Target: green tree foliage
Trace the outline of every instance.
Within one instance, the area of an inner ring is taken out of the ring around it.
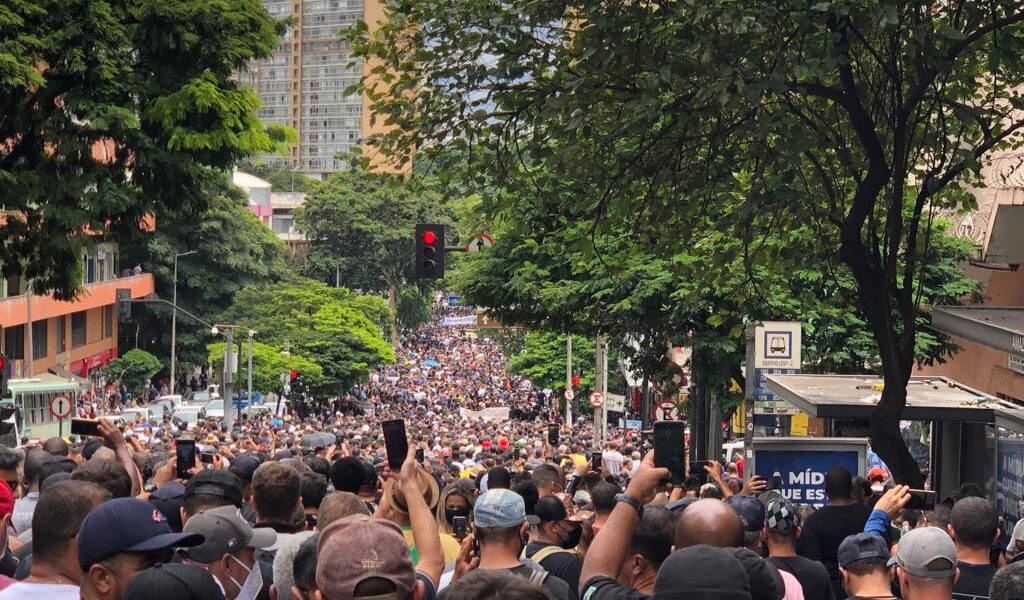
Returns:
[[[427,293],[405,292],[406,309],[399,311],[399,298],[403,289],[412,282],[414,266],[414,228],[417,223],[452,222],[450,212],[442,205],[440,196],[429,188],[391,175],[346,171],[334,175],[310,194],[305,203],[296,213],[296,221],[306,234],[310,244],[306,265],[307,274],[318,279],[369,292],[387,293],[391,309],[399,315],[412,317],[412,321],[402,325],[414,326],[426,305],[410,311],[408,303],[416,299],[430,301]],[[393,342],[397,342],[397,329],[391,333]]]
[[[549,388],[560,392],[565,390],[566,358],[566,335],[543,331],[535,331],[525,334],[521,352],[512,355],[507,362],[507,371],[525,377],[540,388]],[[580,378],[577,395],[595,389],[595,341],[578,335],[573,337],[573,370]],[[609,352],[609,390],[616,393],[622,393],[625,388],[625,383],[618,367],[619,352],[611,348]]]
[[[289,274],[284,260],[287,250],[280,240],[247,210],[247,196],[220,174],[209,184],[205,209],[194,215],[173,211],[158,211],[156,231],[136,243],[122,246],[122,263],[129,265],[140,264],[155,274],[157,295],[169,301],[174,297],[174,254],[192,251],[196,253],[178,258],[178,306],[205,320],[212,321],[230,306],[236,293],[244,287],[277,281]],[[141,346],[161,357],[169,357],[171,337],[171,307],[159,304],[132,306]],[[178,314],[177,346],[178,376],[182,375],[188,367],[204,364],[207,356],[206,347],[210,340],[208,329],[182,314]],[[136,326],[124,327],[125,334],[134,341]]]
[[[1011,0],[982,3],[959,0],[936,5],[892,0],[748,3],[716,0],[697,3],[500,0],[475,0],[454,4],[438,0],[392,3],[388,20],[378,29],[357,28],[350,33],[358,55],[380,59],[361,86],[372,95],[374,111],[394,127],[376,143],[394,158],[457,156],[440,177],[467,176],[481,186],[516,177],[546,199],[546,211],[565,220],[553,233],[597,243],[600,235],[654,240],[656,254],[672,261],[708,228],[742,242],[716,252],[720,263],[743,261],[751,272],[770,264],[799,263],[801,245],[759,244],[779,232],[805,230],[817,240],[830,265],[844,264],[854,284],[856,305],[876,347],[885,388],[872,421],[872,442],[899,480],[920,485],[920,475],[897,430],[917,352],[925,273],[935,237],[932,209],[975,204],[960,185],[977,182],[983,155],[1021,145],[1024,68],[1018,58],[1024,25],[1024,4]],[[571,236],[579,221],[591,223],[589,235]],[[536,178],[539,164],[554,176]]]
[[[202,190],[212,177],[247,155],[274,150],[275,135],[264,130],[255,114],[259,98],[250,90],[242,89],[231,75],[256,59],[270,55],[284,26],[272,19],[258,0],[15,0],[0,7],[0,136],[4,143],[0,164],[7,218],[0,222],[0,239],[5,240],[3,275],[21,275],[31,280],[37,292],[52,292],[64,300],[75,295],[81,283],[79,254],[99,233],[117,238],[137,233],[143,215],[175,209],[195,214],[209,198]]]
[[[345,392],[354,384],[365,379],[374,366],[395,361],[394,349],[383,339],[380,319],[386,316],[386,327],[393,317],[381,298],[357,295],[344,288],[331,288],[315,281],[298,279],[292,281],[246,288],[237,293],[234,303],[225,316],[230,322],[255,331],[261,342],[280,351],[288,344],[290,351],[313,361],[323,369],[323,380],[315,392],[322,396],[332,396]]]
[[[240,170],[254,175],[270,183],[274,192],[286,192],[309,193],[318,186],[320,182],[295,170],[259,161],[244,161],[237,166]]]
[[[287,374],[292,370],[298,371],[307,385],[315,389],[324,386],[323,368],[313,360],[293,352],[288,355],[284,354],[281,348],[258,342],[253,342],[253,390],[258,392],[280,394],[283,390],[283,383],[281,376]],[[233,380],[236,391],[245,389],[248,383],[247,375],[248,361],[247,340],[242,340],[241,353],[238,360],[238,368]],[[223,373],[225,354],[225,342],[218,342],[207,345],[208,359],[214,373]]]
[[[149,379],[163,368],[161,361],[151,354],[143,350],[137,349],[132,349],[112,361],[104,370],[104,377],[109,381],[119,381],[131,392],[138,393]]]

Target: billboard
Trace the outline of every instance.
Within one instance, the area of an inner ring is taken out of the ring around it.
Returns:
[[[782,479],[782,495],[796,504],[809,504],[819,508],[826,503],[824,481],[826,472],[836,466],[845,467],[854,476],[865,473],[868,441],[862,438],[822,438],[818,439],[796,438],[755,438],[753,444],[753,472],[766,479],[778,474]]]
[[[1021,517],[1018,501],[1024,493],[1024,441],[1004,439],[1000,438],[998,442],[997,461],[997,484],[996,507],[998,513],[1014,520],[1020,519]]]

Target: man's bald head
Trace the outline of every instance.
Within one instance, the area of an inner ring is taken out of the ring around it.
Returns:
[[[742,522],[734,510],[722,501],[715,499],[703,499],[688,505],[683,512],[675,531],[675,550],[702,544],[726,548],[743,546],[743,527]]]

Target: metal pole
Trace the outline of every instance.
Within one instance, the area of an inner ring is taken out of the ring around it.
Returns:
[[[566,338],[566,389],[572,389],[573,351],[572,343],[573,339],[572,334],[568,334]],[[565,420],[567,425],[571,425],[572,421],[571,400],[566,400]]]
[[[177,304],[177,268],[179,255],[175,254],[174,258],[173,273],[172,316],[172,333],[170,363],[170,394],[175,394],[176,388],[176,326]]]
[[[750,470],[753,460],[754,404],[756,382],[755,361],[755,339],[757,324],[752,323],[747,326],[745,334],[746,350],[745,382],[744,389],[744,477],[748,478],[754,473]]]
[[[248,375],[247,396],[247,400],[251,407],[252,401],[253,375],[252,368],[253,370],[253,337],[255,333],[254,331],[248,331]]]
[[[226,340],[226,352],[224,370],[223,384],[224,422],[226,429],[230,432],[232,428],[233,416],[232,411],[233,407],[231,387],[232,380],[234,343],[233,336],[233,327],[227,327]]]
[[[31,280],[27,282],[26,297],[27,338],[27,354],[26,358],[27,368],[27,377],[32,378],[34,374],[34,348],[33,339],[34,331],[31,306],[32,291],[31,288]]]
[[[607,347],[603,337],[600,336],[595,339],[595,360],[596,364],[595,381],[595,387],[597,392],[601,394],[603,399],[607,397]],[[605,402],[602,402],[602,406],[594,409],[595,446],[602,447],[605,441],[606,435],[606,425]]]

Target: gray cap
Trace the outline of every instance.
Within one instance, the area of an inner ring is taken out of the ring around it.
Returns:
[[[277,540],[277,533],[271,528],[251,528],[242,517],[238,509],[233,506],[224,506],[205,511],[190,518],[183,527],[183,533],[198,533],[203,535],[205,540],[202,544],[186,549],[189,559],[199,563],[209,564],[218,560],[225,554],[237,555],[244,547],[265,548],[272,546]]]
[[[936,527],[918,527],[901,537],[897,553],[888,560],[888,566],[898,566],[911,575],[926,578],[944,578],[953,577],[957,568],[957,554],[955,544],[945,531]]]

